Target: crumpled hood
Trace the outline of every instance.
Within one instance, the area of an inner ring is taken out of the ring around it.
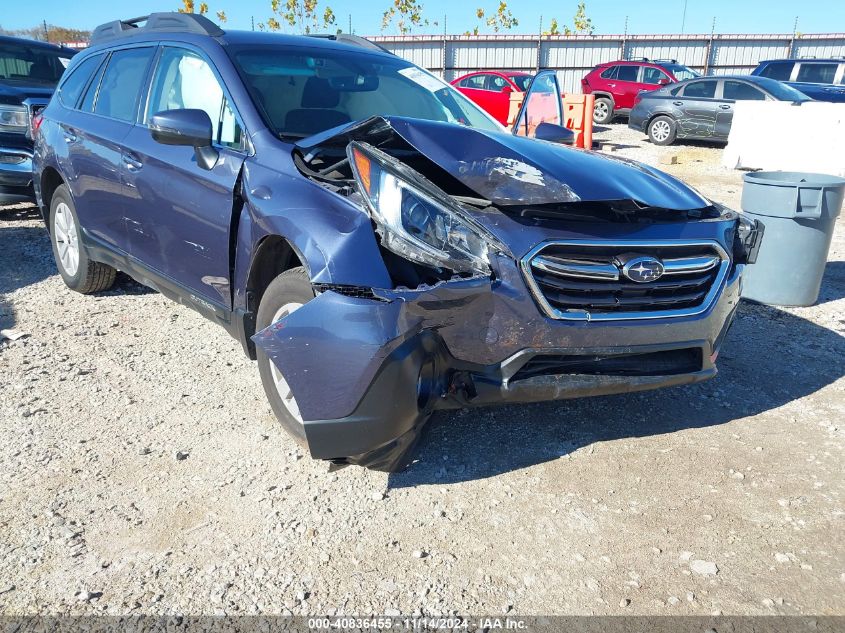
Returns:
[[[374,117],[303,139],[296,144],[302,150],[329,142],[360,140],[378,146],[378,140],[391,132],[398,135],[421,154],[450,174],[479,196],[498,206],[632,200],[642,206],[679,210],[701,209],[711,204],[691,188],[672,176],[636,162],[522,137],[449,123],[401,117]]]

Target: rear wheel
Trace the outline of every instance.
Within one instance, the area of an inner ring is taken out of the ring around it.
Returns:
[[[593,114],[593,123],[602,124],[610,123],[613,118],[613,102],[609,99],[605,97],[595,98]]]
[[[65,185],[61,185],[54,192],[51,200],[50,221],[50,233],[52,247],[58,270],[64,282],[70,289],[85,294],[93,293],[105,290],[112,286],[116,275],[116,270],[108,265],[90,260],[81,240],[81,230],[73,199]]]
[[[256,319],[256,327],[258,332],[292,313],[314,298],[314,293],[306,270],[302,266],[283,272],[271,282],[263,294]],[[286,431],[302,444],[306,441],[303,421],[298,403],[285,377],[275,364],[260,348],[256,352],[260,376],[267,397],[276,416]]]
[[[658,116],[651,121],[648,127],[648,135],[652,143],[663,146],[672,144],[676,138],[677,130],[677,125],[673,119],[667,116]]]

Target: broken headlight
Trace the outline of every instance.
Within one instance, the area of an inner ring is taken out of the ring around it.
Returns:
[[[506,250],[490,233],[465,213],[455,201],[419,174],[381,151],[365,143],[352,142],[348,147],[347,153],[355,176],[372,218],[376,225],[384,247],[414,262],[438,268],[442,267],[460,273],[490,273],[488,252]]]

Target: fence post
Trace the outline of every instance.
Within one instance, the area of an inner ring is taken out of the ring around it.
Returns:
[[[442,56],[442,76],[443,80],[448,82],[450,78],[447,75],[447,30],[446,21],[447,17],[444,13],[443,25],[444,25],[443,37],[442,50],[441,52]]]

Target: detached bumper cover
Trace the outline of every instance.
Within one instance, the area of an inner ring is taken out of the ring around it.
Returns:
[[[256,334],[253,340],[284,373],[302,413],[309,449],[313,457],[389,471],[406,466],[426,418],[435,410],[509,402],[529,402],[636,391],[705,380],[716,375],[715,356],[739,299],[740,267],[730,272],[720,296],[706,312],[695,317],[598,323],[571,323],[547,318],[540,313],[514,262],[502,257],[495,266],[500,276],[494,281],[486,277],[452,280],[421,289],[374,290],[371,299],[324,292],[294,313]],[[673,358],[673,350],[687,350],[698,359],[696,366],[679,365],[665,374],[663,364],[650,364],[649,359]],[[555,373],[555,363],[562,363],[560,373]],[[619,362],[629,356],[633,363]]]

